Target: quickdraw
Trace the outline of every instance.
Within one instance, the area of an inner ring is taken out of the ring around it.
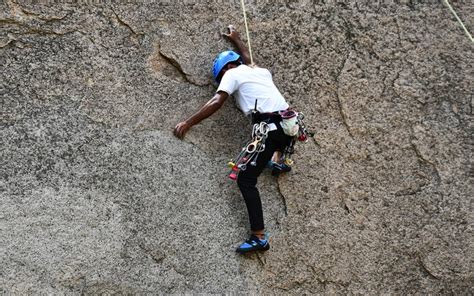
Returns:
[[[229,179],[236,180],[237,176],[240,171],[244,171],[247,169],[247,165],[256,166],[256,162],[259,154],[265,150],[265,141],[268,135],[269,129],[268,124],[264,122],[254,124],[252,132],[252,140],[244,146],[239,154],[235,159],[228,162],[228,166],[232,169],[229,175]]]
[[[298,140],[302,142],[306,142],[308,141],[308,137],[313,137],[314,135],[314,133],[308,131],[305,125],[303,120],[305,116],[304,115],[302,112],[299,112],[297,116],[297,123],[299,127],[298,136],[297,135]]]

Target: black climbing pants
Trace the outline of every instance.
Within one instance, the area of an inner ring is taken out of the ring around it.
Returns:
[[[278,130],[270,131],[265,142],[265,150],[258,155],[256,166],[248,165],[245,171],[240,171],[238,176],[237,183],[247,206],[251,229],[253,231],[264,230],[264,223],[262,205],[259,192],[256,187],[257,179],[271,158],[276,150],[283,151],[285,147],[289,144],[292,139],[292,137],[285,135],[279,123],[276,123]]]

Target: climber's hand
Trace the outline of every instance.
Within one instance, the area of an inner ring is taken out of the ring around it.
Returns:
[[[233,41],[241,40],[240,39],[240,34],[235,28],[233,25],[229,25],[227,29],[227,32],[229,33],[225,33],[222,35],[228,38]]]
[[[177,124],[174,129],[174,135],[179,138],[182,139],[184,138],[184,136],[191,127],[191,125],[185,121],[184,121]]]
[[[228,29],[228,33],[227,34],[223,34],[223,36],[227,37],[236,47],[238,52],[241,56],[244,64],[248,65],[252,65],[252,61],[249,50],[247,48],[244,43],[241,39],[239,32],[237,31],[233,25],[229,25],[227,29]]]

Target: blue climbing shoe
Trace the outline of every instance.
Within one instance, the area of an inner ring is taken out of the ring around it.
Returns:
[[[266,167],[270,169],[273,169],[274,164],[278,164],[277,163],[271,160],[269,162],[268,160]]]
[[[269,249],[270,247],[267,237],[264,238],[266,239],[260,239],[256,236],[255,235],[251,235],[249,239],[248,239],[243,243],[236,249],[236,252],[243,254],[248,252],[262,250],[260,251],[265,251]]]
[[[292,167],[284,163],[278,164],[280,163],[272,162],[272,173],[270,173],[274,176],[278,176],[281,172],[282,173],[290,172]]]

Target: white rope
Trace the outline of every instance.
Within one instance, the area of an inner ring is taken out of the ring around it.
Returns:
[[[467,29],[452,7],[448,1],[449,0],[444,0],[445,3],[453,14],[465,32],[467,36],[468,36],[472,43],[473,42],[474,44],[474,40],[472,36]]]
[[[246,29],[246,33],[250,58],[251,65],[253,65],[253,59],[251,47],[250,40],[249,31],[247,21],[245,5],[244,0],[241,0],[241,4],[243,12],[245,28]]]

